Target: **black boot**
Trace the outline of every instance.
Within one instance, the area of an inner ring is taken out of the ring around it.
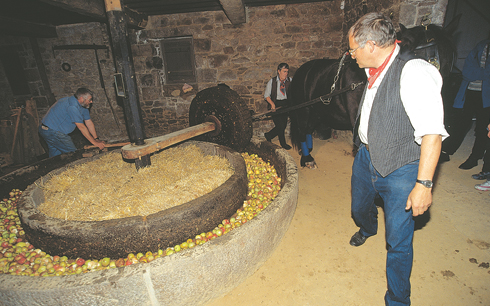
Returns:
[[[477,166],[478,164],[478,159],[476,159],[470,156],[466,161],[459,166],[460,169],[467,170],[471,169]]]

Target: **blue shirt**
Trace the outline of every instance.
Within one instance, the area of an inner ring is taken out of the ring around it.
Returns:
[[[90,114],[88,109],[83,107],[74,96],[69,96],[71,97],[66,97],[59,100],[52,106],[50,108],[47,113],[42,120],[42,123],[51,129],[67,134],[71,133],[76,127],[76,123],[84,123],[85,120],[90,120]]]
[[[465,93],[468,86],[471,81],[482,80],[482,96],[483,108],[490,107],[490,62],[487,58],[485,68],[482,68],[480,61],[482,54],[486,44],[490,43],[490,40],[484,40],[479,42],[475,48],[470,52],[465,61],[462,73],[463,73],[463,80],[461,84],[453,105],[454,108],[463,108],[465,100]]]

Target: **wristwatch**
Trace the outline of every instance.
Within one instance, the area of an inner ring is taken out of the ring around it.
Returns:
[[[433,186],[433,182],[430,180],[421,180],[417,179],[416,182],[421,184],[427,188],[432,188]]]

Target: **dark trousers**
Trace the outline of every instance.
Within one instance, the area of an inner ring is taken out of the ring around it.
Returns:
[[[484,109],[482,100],[481,91],[466,90],[465,103],[463,109],[454,110],[460,113],[457,120],[448,128],[450,136],[443,141],[442,150],[450,155],[454,154],[461,144],[472,125],[472,120],[474,116],[476,119],[475,140],[470,158],[477,160],[483,158],[490,145],[490,140],[487,136],[487,131],[486,129],[490,121],[490,107]],[[484,161],[488,159],[487,165],[490,169],[490,152],[485,156]]]
[[[272,118],[275,126],[273,129],[266,133],[267,134],[267,138],[272,139],[276,137],[277,136],[281,145],[282,146],[286,144],[285,134],[285,130],[287,126],[288,118],[287,112],[283,114],[277,115],[273,114]],[[286,107],[287,105],[287,100],[277,100],[275,103],[276,108],[281,107]]]

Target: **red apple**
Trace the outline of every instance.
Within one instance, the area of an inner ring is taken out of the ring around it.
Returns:
[[[85,262],[86,261],[82,258],[78,258],[76,261],[76,264],[79,266],[83,266]]]

